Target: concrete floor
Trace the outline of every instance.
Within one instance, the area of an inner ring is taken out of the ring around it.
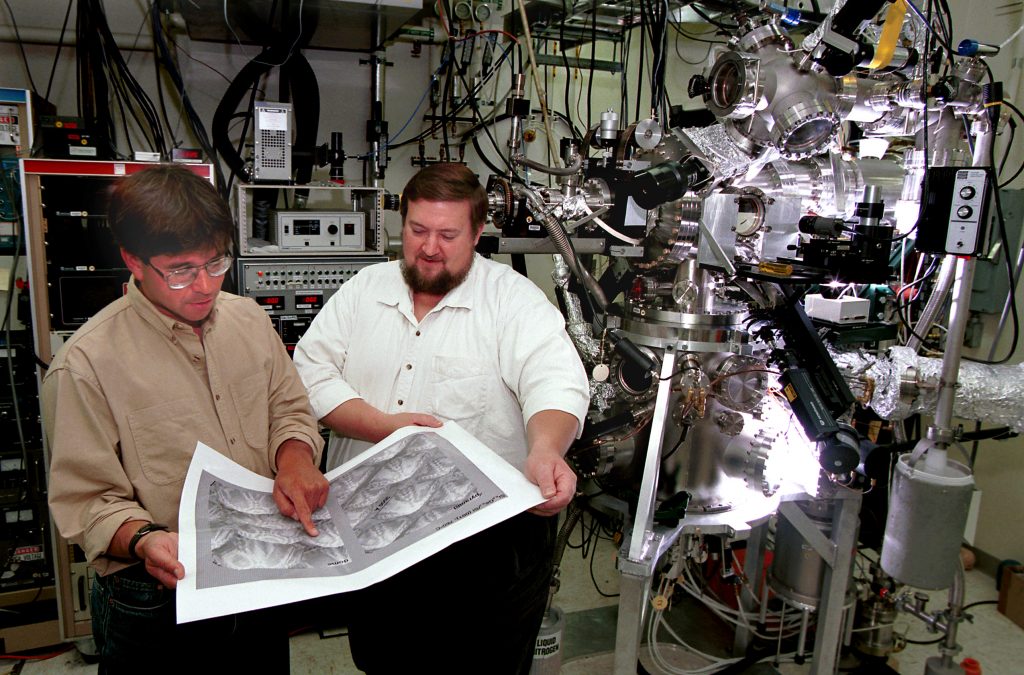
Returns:
[[[600,539],[584,559],[579,549],[566,551],[563,561],[562,586],[554,602],[565,612],[560,675],[602,675],[613,672],[617,598],[601,596],[594,584],[607,594],[616,594],[619,579],[615,567],[615,546]],[[963,650],[959,658],[972,657],[980,661],[985,675],[1018,675],[1024,672],[1024,631],[997,612],[995,605],[982,605],[972,608],[973,622],[961,624],[960,639]],[[352,664],[343,627],[324,627],[322,634],[307,632],[292,638],[292,672],[301,675],[353,674],[359,672]],[[97,667],[84,662],[80,654],[73,649],[48,660],[0,664],[0,674],[20,672],[35,675],[70,673],[81,675],[96,673]],[[666,614],[672,624],[680,620],[681,634],[700,648],[714,650],[707,638],[710,633],[722,635],[725,627],[702,615],[703,608],[682,603]],[[938,654],[936,646],[910,645],[890,658],[888,666],[905,675],[923,673],[925,660]],[[692,669],[708,665],[708,661],[688,653],[665,634],[657,647],[662,658],[675,668]],[[997,595],[993,579],[977,570],[966,574],[966,602],[996,599]],[[901,614],[896,621],[895,629],[914,640],[927,640],[933,637],[919,620]],[[747,672],[797,674],[811,673],[811,666],[784,662],[776,669],[766,662]],[[645,644],[641,649],[641,661],[650,673],[665,672],[654,667],[648,648]],[[944,605],[945,593],[934,593],[929,609],[937,609]],[[578,532],[572,541],[579,544]],[[555,672],[548,668],[543,675]]]

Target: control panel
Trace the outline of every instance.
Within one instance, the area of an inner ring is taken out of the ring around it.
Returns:
[[[22,146],[20,112],[18,107],[14,105],[0,105],[0,145],[5,146],[14,146],[18,147]]]
[[[981,237],[988,192],[988,173],[980,169],[963,169],[957,172],[953,187],[949,229],[947,233],[946,252],[972,254],[978,251]]]
[[[276,211],[274,215],[276,232],[276,243],[281,250],[318,250],[365,251],[365,214],[361,212],[284,211]]]
[[[311,259],[294,258],[276,259],[265,258],[237,260],[239,294],[253,299],[269,314],[290,355],[314,317],[337,290],[364,268],[387,260],[386,256],[365,256],[340,259],[315,258]]]
[[[922,214],[916,246],[920,250],[931,253],[948,253],[967,256],[977,255],[986,248],[987,227],[992,183],[991,168],[932,167],[928,171],[922,203]]]

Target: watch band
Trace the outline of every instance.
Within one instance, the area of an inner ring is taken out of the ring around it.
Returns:
[[[128,547],[128,552],[131,559],[137,560],[141,560],[136,552],[136,547],[139,541],[146,535],[155,531],[169,531],[169,527],[165,525],[151,522],[144,525],[137,530],[130,540]]]

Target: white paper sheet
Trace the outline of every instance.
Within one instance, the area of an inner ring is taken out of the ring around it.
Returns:
[[[198,444],[183,489],[179,517],[179,557],[187,573],[177,586],[177,618],[180,623],[283,604],[363,588],[390,576],[460,540],[496,524],[544,501],[537,486],[454,422],[437,429],[410,426],[399,430],[351,461],[325,475],[331,486],[327,504],[313,515],[320,536],[309,537],[298,522],[280,515],[272,498],[273,481],[250,472],[202,443]]]

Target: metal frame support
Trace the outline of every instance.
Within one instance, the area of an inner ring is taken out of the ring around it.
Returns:
[[[741,587],[739,600],[741,607],[748,616],[753,615],[760,599],[753,595],[762,579],[768,530],[768,520],[752,528],[748,538],[744,564],[744,576],[749,582]],[[733,652],[737,655],[743,654],[751,641],[751,631],[744,625],[739,625],[735,634]]]
[[[675,366],[676,350],[670,345],[664,351],[644,468],[639,500],[631,534],[620,551],[620,594],[614,666],[615,675],[635,675],[650,583],[656,562],[679,534],[681,526],[674,529],[654,528],[654,517],[663,437],[668,415],[671,381]]]
[[[832,496],[836,500],[830,544],[834,551],[831,562],[827,557],[819,608],[811,675],[837,673],[844,622],[846,594],[851,574],[859,527],[859,513],[862,500],[861,492],[844,489]]]

